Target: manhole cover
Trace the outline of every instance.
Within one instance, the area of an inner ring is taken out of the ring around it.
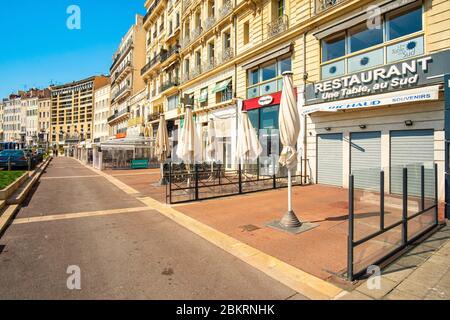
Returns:
[[[260,229],[262,229],[254,225],[248,224],[250,225],[245,225],[240,227],[242,230],[242,232],[250,232],[255,231]]]

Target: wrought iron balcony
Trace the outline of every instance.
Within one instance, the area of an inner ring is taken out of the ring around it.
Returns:
[[[179,53],[179,46],[175,46],[168,50],[162,50],[160,56],[161,54],[161,62],[163,62],[167,60],[174,55]]]
[[[226,16],[233,11],[233,6],[234,6],[232,1],[230,0],[228,0],[223,3],[223,5],[218,10],[218,16],[219,20]]]
[[[287,15],[283,15],[279,17],[279,18],[272,22],[267,25],[268,33],[268,38],[270,38],[279,34],[287,30],[288,28],[288,17]]]
[[[231,47],[227,47],[229,48],[225,48],[221,55],[219,59],[219,63],[225,63],[233,59],[234,57],[234,49]]]
[[[204,30],[206,31],[210,29],[215,25],[216,21],[216,19],[214,15],[212,16],[207,17],[204,23]]]
[[[161,58],[160,54],[158,54],[149,61],[141,70],[141,76],[143,75],[154,66],[158,63],[161,62]]]
[[[112,70],[126,53],[128,53],[128,51],[133,45],[133,40],[131,39],[129,39],[125,46],[123,48],[120,52],[117,53],[115,57],[111,66],[110,70]]]
[[[203,62],[203,72],[206,72],[215,68],[217,65],[216,59],[213,57],[210,58]]]
[[[190,74],[191,79],[192,79],[198,76],[202,73],[202,66],[200,65],[195,66],[191,71]]]
[[[124,93],[129,90],[130,90],[130,85],[126,85],[113,94],[112,101],[114,101]]]
[[[196,27],[193,31],[192,29],[190,40],[191,38],[191,42],[195,41],[202,33],[203,32],[203,28],[200,26]]]
[[[130,108],[129,106],[124,109],[120,111],[116,110],[113,115],[112,115],[107,119],[108,123],[112,122],[117,119],[123,116],[124,115],[128,114],[130,112]]]
[[[166,81],[161,85],[161,89],[160,91],[161,93],[175,86],[178,86],[180,83],[178,78],[176,77],[174,78]]]
[[[148,19],[154,11],[158,5],[161,1],[165,1],[163,0],[155,0],[151,6],[149,8],[145,16],[144,17],[144,25]]]
[[[127,68],[131,67],[131,61],[128,61],[127,63],[122,66],[119,70],[115,72],[113,82],[112,80],[112,85],[114,85],[118,79]]]
[[[181,39],[180,44],[181,48],[185,48],[189,45],[191,41],[189,36],[185,36]]]
[[[183,6],[182,10],[185,10],[191,5],[192,1],[193,0],[184,0],[183,2]]]
[[[314,0],[315,2],[315,9],[314,7],[315,14],[317,14],[328,9],[333,7],[347,0]]]
[[[157,111],[152,113],[148,115],[148,122],[151,122],[159,119],[160,117],[161,112],[159,110]]]

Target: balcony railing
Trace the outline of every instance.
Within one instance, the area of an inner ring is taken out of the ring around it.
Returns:
[[[167,60],[174,55],[179,53],[179,46],[175,46],[168,50],[168,51],[166,50],[162,51],[160,55],[161,55],[161,62],[163,62]]]
[[[159,111],[155,111],[157,112],[154,112],[148,115],[148,122],[151,122],[159,119],[160,117],[161,112]]]
[[[191,41],[189,36],[185,36],[181,39],[180,44],[181,48],[185,48],[189,45]]]
[[[160,54],[158,54],[149,61],[141,70],[141,76],[143,75],[150,69],[155,65],[161,61],[161,57]]]
[[[219,58],[219,63],[225,63],[233,59],[234,57],[234,49],[231,47],[227,47],[229,48],[224,48],[224,50]]]
[[[155,9],[161,1],[165,1],[163,0],[155,0],[151,6],[149,8],[145,16],[144,17],[144,25],[148,19],[154,11]]]
[[[287,30],[288,28],[288,17],[287,15],[283,15],[279,17],[279,18],[272,22],[267,25],[268,33],[268,38],[270,38],[279,34]]]
[[[212,57],[203,62],[203,72],[207,72],[207,71],[211,70],[217,66],[216,58]]]
[[[190,74],[190,78],[192,79],[200,75],[201,73],[202,75],[202,66],[200,65],[195,66],[191,71]]]
[[[347,0],[314,0],[315,2],[315,9],[314,7],[315,14],[317,14],[328,9],[333,7]]]
[[[227,0],[229,1],[224,2],[222,6],[218,10],[218,16],[219,20],[226,16],[230,13],[232,12],[233,8],[233,3],[231,0]]]
[[[120,89],[113,95],[112,99],[113,101],[115,100],[125,92],[130,89],[130,86],[128,85],[126,85]]]
[[[215,16],[210,16],[208,17],[207,17],[204,23],[204,27],[205,31],[209,30],[210,29],[215,25],[216,21],[216,20]]]
[[[192,43],[194,41],[202,34],[202,32],[203,30],[201,26],[196,27],[194,30],[192,30],[190,38]]]
[[[182,10],[185,10],[191,5],[192,1],[193,0],[184,0],[183,2],[183,6]]]
[[[113,115],[112,115],[107,119],[108,123],[109,123],[122,116],[130,112],[130,108],[129,106],[124,109],[120,111],[118,111],[116,110]]]
[[[128,51],[133,45],[133,40],[131,39],[129,39],[125,46],[123,48],[115,57],[111,66],[110,70],[112,70],[115,66],[121,59]]]
[[[112,82],[112,85],[115,84],[115,83],[119,77],[127,68],[131,66],[131,61],[129,61],[124,65],[123,65],[119,70],[115,72],[114,79]]]
[[[178,78],[176,76],[175,78],[165,81],[161,86],[161,92],[163,92],[175,86],[178,86],[180,83]]]

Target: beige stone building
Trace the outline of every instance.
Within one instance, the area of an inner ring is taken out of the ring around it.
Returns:
[[[293,71],[299,109],[305,126],[298,140],[302,163],[298,170],[312,182],[347,187],[349,172],[361,172],[361,186],[373,189],[382,168],[388,178],[387,187],[394,192],[399,190],[399,167],[424,164],[429,170],[434,162],[439,166],[439,196],[444,197],[444,129],[443,73],[450,73],[446,63],[450,46],[450,30],[447,21],[450,17],[450,2],[442,0],[342,0],[336,1],[314,0],[267,0],[257,1],[235,0],[207,0],[149,1],[144,4],[148,10],[144,23],[147,34],[147,64],[142,73],[149,89],[150,121],[157,121],[159,111],[164,111],[171,131],[181,126],[185,97],[193,98],[195,120],[199,134],[205,139],[207,121],[216,120],[220,153],[217,160],[232,168],[235,161],[235,130],[240,111],[246,110],[259,135],[264,150],[257,163],[260,174],[279,173],[278,158],[281,148],[278,131],[278,111],[281,94],[283,71]],[[175,35],[168,38],[165,31],[179,9],[181,13],[180,31],[167,32]],[[168,58],[159,52],[171,52],[176,39],[181,46]],[[411,180],[417,190],[418,175]],[[160,86],[169,80],[168,86]]]
[[[93,139],[94,143],[99,143],[105,141],[109,138],[109,131],[108,118],[110,114],[111,85],[110,85],[109,81],[105,85],[96,89],[94,93],[94,116]]]
[[[39,140],[38,138],[39,144],[44,146],[48,146],[50,140],[51,122],[51,103],[50,90],[46,89],[44,95],[39,98],[38,103],[38,134]]]
[[[93,124],[94,90],[105,85],[109,81],[109,77],[101,76],[94,76],[86,79],[58,86],[50,87],[51,93],[51,145],[63,146],[72,144],[76,144],[81,141],[92,141]]]
[[[141,72],[142,76],[146,83],[148,94],[148,115],[146,119],[148,135],[153,137],[156,130],[160,112],[165,111],[172,112],[177,116],[180,99],[179,91],[180,79],[180,43],[182,4],[181,0],[157,0],[153,1],[147,1],[145,5],[147,12],[144,18],[144,27],[147,33],[146,37],[147,41],[146,50],[146,64]]]
[[[111,113],[108,119],[108,123],[110,127],[110,135],[118,138],[122,138],[126,137],[128,126],[128,122],[130,114],[130,109],[129,98],[142,90],[145,86],[143,78],[141,76],[141,70],[145,63],[145,32],[143,28],[143,17],[136,14],[136,20],[126,34],[122,39],[117,51],[114,55],[112,65],[110,69],[111,79]]]

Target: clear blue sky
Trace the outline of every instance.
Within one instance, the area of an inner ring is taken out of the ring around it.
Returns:
[[[0,59],[0,98],[7,97],[10,93],[32,87],[47,87],[51,81],[56,84],[64,83],[82,79],[97,74],[108,74],[113,53],[117,49],[122,37],[133,23],[136,12],[145,15],[144,0],[24,0],[20,1],[0,1],[0,38],[1,42]],[[70,5],[78,5],[81,10],[81,30],[69,30],[65,24],[70,15],[65,12]]]

